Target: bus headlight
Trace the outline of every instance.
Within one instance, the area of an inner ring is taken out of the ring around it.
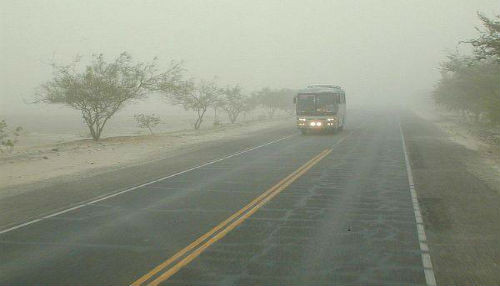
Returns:
[[[297,120],[302,121],[306,121],[306,119],[304,118],[300,118]]]
[[[329,122],[334,121],[335,121],[335,118],[328,118],[327,121],[331,121]]]
[[[321,126],[322,124],[322,122],[316,121],[312,121],[311,123],[310,121],[310,126]]]

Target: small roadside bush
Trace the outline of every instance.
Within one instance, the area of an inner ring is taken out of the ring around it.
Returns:
[[[161,122],[160,117],[155,115],[156,114],[135,114],[134,117],[137,122],[137,126],[141,128],[146,128],[149,130],[151,135],[153,135],[154,134],[152,129],[158,125]]]
[[[9,130],[7,124],[5,120],[1,120],[3,121],[0,121],[0,152],[3,152],[2,153],[7,150],[10,152],[18,141],[18,137],[20,136],[20,132],[24,129],[21,127],[17,127],[13,130]]]

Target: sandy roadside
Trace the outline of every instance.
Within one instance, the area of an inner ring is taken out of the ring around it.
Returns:
[[[479,160],[467,162],[467,170],[485,182],[500,193],[500,145],[491,143],[472,134],[470,130],[466,126],[462,125],[453,117],[434,108],[429,108],[427,109],[417,109],[412,111],[422,119],[432,122],[436,126],[447,134],[450,140],[461,145],[470,150],[477,152]]]
[[[288,118],[264,122],[248,122],[232,125],[227,125],[219,128],[196,131],[192,130],[179,131],[149,136],[127,136],[106,138],[99,142],[95,142],[91,140],[81,140],[32,148],[21,153],[0,156],[0,196],[7,195],[10,187],[26,184],[31,184],[66,175],[83,175],[91,171],[94,172],[105,171],[110,168],[123,167],[150,161],[199,143],[208,142],[234,137],[245,137],[248,133],[262,129],[288,125],[293,126],[293,119]]]

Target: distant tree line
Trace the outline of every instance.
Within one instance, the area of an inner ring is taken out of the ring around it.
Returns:
[[[259,105],[263,107],[267,110],[268,116],[270,119],[275,115],[276,111],[282,111],[288,113],[293,113],[295,107],[293,103],[293,98],[297,91],[290,89],[276,89],[264,88],[258,91],[257,91],[252,94],[252,99],[255,103],[255,105]]]
[[[478,30],[480,37],[464,42],[473,46],[473,54],[467,56],[455,54],[449,55],[447,60],[441,66],[441,78],[433,92],[433,96],[436,103],[447,108],[461,113],[464,117],[476,122],[483,122],[494,125],[500,125],[500,15],[490,19],[478,13],[478,15],[484,27]]]
[[[217,121],[216,112],[220,110],[226,113],[231,123],[235,123],[242,114],[246,114],[259,107],[266,109],[269,119],[279,110],[289,113],[293,111],[292,99],[294,94],[294,90],[264,88],[249,95],[243,94],[242,90],[239,85],[220,87],[213,81],[186,79],[184,74],[185,70],[181,62],[170,62],[167,68],[160,70],[157,57],[148,63],[135,62],[130,54],[124,52],[112,61],[107,61],[102,54],[92,56],[89,63],[83,68],[79,68],[79,59],[68,65],[59,65],[53,64],[53,76],[51,80],[41,85],[37,94],[37,101],[52,104],[62,104],[79,111],[93,139],[99,140],[108,121],[121,109],[126,105],[150,95],[162,96],[175,105],[179,105],[195,113],[196,118],[193,124],[194,129],[199,129],[204,121],[207,111],[213,108],[215,115],[214,121]],[[140,128],[148,128],[152,134],[152,128],[161,122],[157,115],[137,114],[135,118]]]

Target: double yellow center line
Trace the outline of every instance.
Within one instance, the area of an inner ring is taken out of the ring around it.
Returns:
[[[157,285],[166,280],[179,271],[183,267],[188,264],[197,257],[205,250],[213,244],[224,237],[228,233],[242,223],[247,219],[265,204],[291,184],[297,179],[304,174],[316,164],[330,153],[333,149],[326,149],[320,153],[282,180],[248,204],[215,227],[181,250],[174,255],[163,262],[131,284],[132,286],[147,285]],[[177,262],[169,268],[168,267],[175,262]]]

